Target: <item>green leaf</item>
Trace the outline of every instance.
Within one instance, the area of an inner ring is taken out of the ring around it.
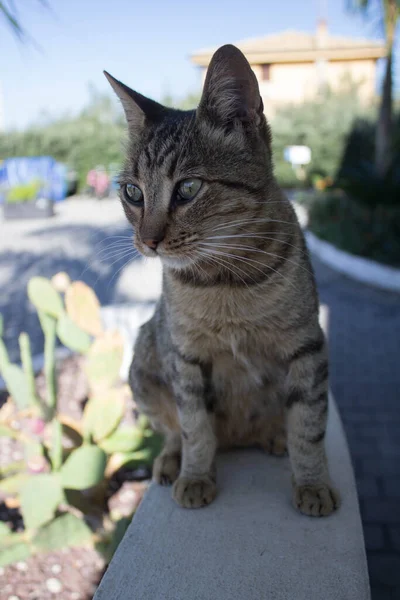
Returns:
[[[63,493],[59,476],[56,474],[41,474],[32,477],[23,485],[20,492],[21,510],[24,520],[25,528],[32,529],[39,527],[52,519],[57,508],[63,499]]]
[[[39,310],[58,319],[63,314],[64,310],[63,303],[60,295],[54,288],[49,280],[43,277],[32,277],[28,284],[28,296],[33,305]]]
[[[30,397],[27,382],[22,368],[14,364],[9,363],[1,370],[9,393],[14,400],[19,410],[22,410],[28,407],[30,402]]]
[[[92,541],[92,532],[86,524],[76,516],[72,514],[64,514],[43,527],[37,533],[33,540],[33,544],[36,550],[40,552],[48,552],[64,548],[68,546],[78,546],[87,544]]]
[[[17,432],[10,427],[0,424],[0,437],[7,437],[15,439],[18,438],[18,432]]]
[[[66,346],[75,352],[78,352],[84,354],[91,348],[91,337],[77,325],[76,325],[67,314],[63,314],[60,318],[57,324],[57,334],[61,342]]]
[[[11,495],[19,494],[21,487],[33,476],[26,473],[20,473],[0,480],[0,492]]]
[[[27,559],[32,553],[30,547],[25,543],[17,543],[8,547],[0,549],[0,566],[4,567],[4,566]]]
[[[99,442],[100,447],[109,454],[116,452],[129,452],[137,450],[143,442],[143,432],[134,427],[122,427],[118,429],[108,437]]]
[[[0,521],[0,537],[7,536],[11,534],[11,530],[10,529],[5,523]]]
[[[44,454],[44,448],[42,444],[39,442],[31,441],[24,444],[24,454],[26,462],[28,463],[30,459],[31,459],[38,456],[43,456]]]
[[[123,517],[116,522],[115,527],[110,540],[107,544],[104,540],[96,546],[97,550],[102,553],[108,563],[112,558],[123,538],[132,520],[132,516],[129,517]]]
[[[106,453],[100,448],[93,445],[84,445],[72,452],[60,470],[62,486],[68,489],[86,489],[94,486],[102,481],[106,464]]]
[[[62,438],[63,428],[61,423],[55,418],[52,423],[52,430],[51,447],[49,452],[50,458],[52,465],[54,471],[58,471],[61,467],[62,463],[62,452],[63,454]]]
[[[90,434],[97,441],[101,440],[107,437],[116,429],[124,414],[125,406],[124,400],[119,390],[110,390],[106,394],[90,398],[85,407],[83,418],[83,430],[86,440]]]
[[[11,363],[9,363],[9,358],[6,347],[2,339],[0,337],[0,372],[2,372],[7,365]]]

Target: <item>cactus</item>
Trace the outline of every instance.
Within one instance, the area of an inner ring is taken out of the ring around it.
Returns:
[[[40,414],[44,413],[41,402],[36,393],[35,376],[33,368],[29,334],[21,333],[19,337],[19,341],[21,360],[25,377],[28,393],[29,405],[33,407],[38,407]]]
[[[119,389],[115,390],[110,390],[102,395],[94,396],[89,399],[85,407],[83,418],[83,431],[85,439],[92,437],[96,441],[102,440],[110,435],[118,426],[123,416],[125,407],[124,400],[121,396]]]
[[[63,452],[62,441],[62,425],[60,421],[56,418],[54,418],[52,424],[52,432],[50,452],[49,453],[53,471],[59,471],[61,467],[62,463]]]
[[[0,492],[1,492],[7,495],[14,495],[19,493],[22,487],[25,483],[31,476],[26,473],[19,473],[7,477],[0,480]]]
[[[55,290],[62,293],[65,293],[71,283],[71,282],[70,278],[68,274],[64,272],[60,272],[56,274],[51,278],[51,283]]]
[[[115,452],[132,452],[140,448],[144,439],[143,433],[135,427],[123,427],[113,432],[112,434],[99,442],[100,447],[107,453],[111,454]]]
[[[59,318],[64,312],[64,306],[60,295],[54,288],[48,279],[41,277],[32,277],[28,284],[28,297],[38,311],[49,315],[55,318]]]
[[[32,553],[31,548],[27,544],[23,542],[12,544],[5,546],[2,544],[0,552],[0,567],[3,567],[7,565],[15,562],[22,561],[30,557]],[[13,534],[16,536],[18,534]]]
[[[40,529],[32,541],[34,549],[40,552],[47,552],[61,549],[67,546],[76,546],[86,544],[91,542],[93,536],[91,531],[85,523],[75,515],[66,513],[60,516]]]
[[[83,490],[95,486],[103,480],[106,463],[106,454],[99,446],[85,444],[72,452],[63,465],[60,471],[62,486],[67,489]]]
[[[28,387],[24,372],[20,367],[11,363],[7,363],[2,369],[2,374],[6,384],[8,392],[12,397],[19,410],[22,410],[28,407],[30,403],[30,396]]]
[[[90,387],[93,391],[111,387],[118,380],[123,358],[123,337],[117,332],[105,332],[105,334],[95,340],[88,353],[85,367],[85,371],[88,378]]]
[[[47,404],[52,414],[56,407],[57,397],[55,366],[55,353],[56,329],[57,321],[51,316],[41,311],[38,311],[38,315],[44,335],[45,340],[44,357],[44,370],[46,382],[47,400]]]
[[[57,323],[57,334],[60,340],[65,346],[78,353],[85,354],[89,349],[91,345],[91,340],[90,336],[77,325],[68,315],[64,314],[59,319]]]
[[[66,291],[65,298],[66,309],[69,317],[74,321],[79,328],[94,336],[98,336],[102,334],[103,330],[100,314],[100,304],[96,295],[93,290],[82,281],[75,281],[70,285]]]
[[[63,493],[60,478],[57,474],[41,474],[30,477],[22,486],[20,492],[21,510],[24,520],[25,527],[28,529],[34,529],[39,527],[49,521],[53,518],[56,510],[63,499]]]

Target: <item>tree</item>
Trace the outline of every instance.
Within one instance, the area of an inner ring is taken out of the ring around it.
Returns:
[[[21,23],[15,4],[12,0],[0,0],[0,17],[3,17],[8,25],[19,40],[23,42],[28,41],[33,41]],[[48,7],[47,0],[38,0],[43,6]]]
[[[392,135],[393,101],[392,97],[393,77],[392,73],[393,65],[393,50],[396,32],[400,14],[400,0],[350,0],[350,5],[353,9],[361,11],[369,15],[374,8],[378,8],[385,35],[386,51],[386,63],[375,138],[375,163],[377,174],[383,178],[390,167],[392,160]]]

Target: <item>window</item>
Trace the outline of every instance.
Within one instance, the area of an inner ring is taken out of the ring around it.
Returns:
[[[262,73],[262,80],[265,81],[269,81],[270,79],[270,64],[263,64],[261,65]]]

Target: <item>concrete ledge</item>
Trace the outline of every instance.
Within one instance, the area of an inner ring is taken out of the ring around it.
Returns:
[[[315,519],[299,515],[290,505],[290,472],[288,460],[270,457],[256,450],[235,451],[221,455],[218,462],[219,497],[207,508],[192,511],[179,508],[171,499],[170,490],[153,484],[146,495],[113,560],[93,600],[370,600],[370,595],[363,536],[353,473],[346,441],[335,405],[331,402],[327,439],[327,449],[332,477],[342,496],[342,508],[329,518]]]
[[[306,231],[305,236],[309,250],[317,256],[324,263],[343,274],[355,279],[361,282],[390,291],[400,292],[400,269],[389,267],[368,259],[350,254],[317,237],[311,231]]]

